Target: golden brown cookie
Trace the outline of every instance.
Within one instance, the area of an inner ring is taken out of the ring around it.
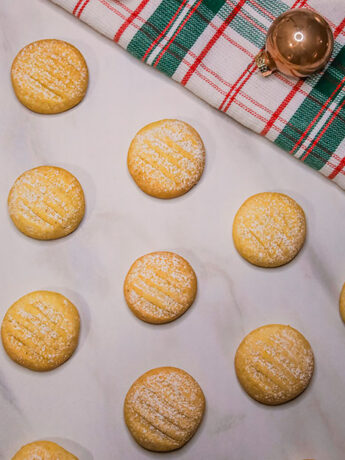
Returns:
[[[34,42],[24,47],[17,55],[12,65],[11,74],[12,82],[15,93],[20,102],[32,111],[44,114],[51,114],[63,112],[75,106],[84,98],[88,84],[88,71],[86,63],[81,53],[72,45],[64,41],[53,39],[47,39]]]
[[[341,291],[339,302],[339,308],[341,317],[344,322],[345,322],[345,284],[344,284]]]
[[[146,193],[152,196],[160,198],[173,198],[185,194],[198,182],[203,172],[205,161],[205,151],[203,143],[198,133],[188,124],[182,121],[166,119],[147,125],[138,132],[130,145],[127,162],[129,171],[137,185]]]
[[[53,442],[47,441],[37,441],[25,445],[15,454],[12,460],[78,460],[78,458],[57,444]]]
[[[131,267],[126,277],[124,285],[124,293],[127,304],[136,316],[144,321],[151,323],[166,323],[174,320],[183,314],[192,304],[195,298],[197,289],[197,279],[194,271],[188,262],[180,256],[174,253],[168,252],[154,252],[143,256],[136,260]]]
[[[172,367],[161,367],[146,372],[133,383],[126,396],[124,406],[125,421],[129,430],[136,441],[143,447],[152,451],[162,452],[175,450],[185,445],[195,433],[201,422],[204,413],[205,405],[204,395],[198,383],[185,371]]]
[[[260,402],[269,405],[276,405],[284,403],[296,397],[306,389],[312,377],[314,366],[314,359],[311,346],[301,333],[291,327],[277,324],[270,324],[256,329],[246,336],[238,347],[235,358],[235,367],[237,376],[243,388],[251,397]]]
[[[79,335],[80,321],[78,310],[68,299],[59,293],[48,291],[34,291],[20,298],[9,308],[3,320],[1,330],[2,343],[7,353],[12,360],[23,366],[36,371],[46,371],[51,370],[59,366],[69,359],[77,347]]]
[[[233,238],[235,246],[241,256],[251,263],[258,266],[265,267],[277,267],[285,264],[291,261],[297,254],[304,244],[306,232],[306,224],[304,212],[300,206],[292,199],[286,195],[279,193],[273,193],[265,192],[250,197],[240,208],[235,217],[233,225]]]
[[[8,206],[10,217],[18,229],[27,236],[42,240],[49,240],[63,237],[74,231],[79,225],[84,215],[85,209],[85,202],[83,190],[77,179],[70,173],[64,169],[51,166],[42,166],[27,171],[17,178],[9,193]]]

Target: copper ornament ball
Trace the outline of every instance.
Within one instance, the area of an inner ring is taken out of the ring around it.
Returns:
[[[300,77],[304,78],[321,70],[328,62],[331,56],[334,45],[334,39],[332,31],[326,20],[319,14],[306,9],[293,9],[283,14],[276,19],[268,30],[265,50],[256,57],[257,64],[264,76],[268,76],[277,70],[289,76]]]

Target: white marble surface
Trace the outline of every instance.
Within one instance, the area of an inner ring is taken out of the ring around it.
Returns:
[[[144,451],[133,442],[125,427],[122,415],[123,399],[131,383],[146,370],[163,365],[173,365],[185,369],[199,381],[207,397],[207,414],[198,433],[184,449],[165,456],[170,459],[213,460],[341,460],[345,458],[344,413],[344,362],[345,330],[338,313],[338,295],[345,278],[344,230],[345,224],[345,195],[342,191],[315,172],[208,106],[167,78],[136,61],[118,47],[46,0],[0,0],[0,194],[1,318],[16,299],[32,290],[49,289],[61,292],[76,304],[83,318],[80,344],[72,359],[55,371],[39,374],[13,364],[0,346],[0,459],[8,460],[22,444],[41,438],[55,440],[72,451],[82,460],[137,460],[166,457]],[[234,353],[243,336],[255,327],[272,322],[291,324],[305,334],[315,352],[316,370],[311,386],[300,398],[283,406],[271,408],[253,402],[242,390],[236,380],[233,365]],[[207,164],[201,183],[185,196],[171,201],[156,200],[143,194],[131,180],[126,167],[126,153],[132,135],[147,122],[165,117],[177,117],[191,123],[202,134],[207,150]],[[42,116],[31,113],[18,103],[11,88],[9,72],[12,59],[22,46],[40,38],[62,38],[76,45],[86,57],[91,76],[89,90],[82,104],[69,112],[55,116]],[[87,213],[81,227],[68,238],[50,242],[38,242],[21,235],[9,220],[6,204],[7,194],[15,178],[25,170],[41,164],[64,166],[79,178],[86,193]],[[231,225],[236,210],[247,196],[262,191],[283,191],[296,199],[305,210],[308,222],[308,235],[305,247],[295,261],[283,268],[271,270],[255,268],[242,260],[235,250],[231,238]],[[199,291],[195,304],[182,318],[169,325],[151,326],[136,319],[125,305],[122,292],[123,278],[134,259],[150,251],[167,249],[178,252],[190,261],[198,275]]]

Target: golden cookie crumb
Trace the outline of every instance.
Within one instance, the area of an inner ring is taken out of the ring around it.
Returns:
[[[304,244],[306,232],[306,224],[304,212],[300,206],[292,199],[286,195],[279,193],[271,193],[265,192],[250,197],[240,208],[235,217],[233,224],[233,238],[235,246],[241,256],[251,263],[258,266],[265,267],[277,267],[285,264],[291,261],[297,254]]]
[[[179,255],[169,252],[155,252],[143,256],[136,260],[131,267],[126,277],[124,285],[124,293],[126,301],[129,307],[137,317],[147,322],[156,324],[169,322],[174,320],[183,314],[192,304],[195,298],[197,289],[197,279],[194,271],[188,262]]]
[[[238,347],[235,358],[235,370],[240,383],[244,389],[251,397],[260,402],[269,405],[276,405],[284,403],[296,397],[306,389],[312,377],[314,366],[314,359],[311,346],[301,333],[292,327],[276,324],[270,324],[256,329],[246,336]]]
[[[42,166],[24,172],[15,182],[9,193],[8,206],[10,217],[18,229],[27,236],[42,240],[49,240],[63,237],[74,231],[79,225],[84,215],[85,209],[85,202],[83,190],[77,179],[69,172],[61,168],[50,166]]]
[[[45,114],[53,114],[65,111],[75,106],[84,98],[88,84],[88,70],[84,57],[74,46],[64,41],[53,39],[47,39],[34,42],[24,47],[17,55],[12,65],[11,76],[14,92],[21,103],[34,112]]]
[[[152,196],[165,199],[177,197],[186,193],[198,182],[203,172],[205,161],[205,149],[201,138],[194,128],[182,121],[167,119],[148,124],[138,132],[130,145],[127,162],[129,171],[137,185],[146,193]]]
[[[9,308],[2,322],[1,335],[4,348],[11,359],[20,365],[36,371],[47,371],[58,367],[71,357],[78,344],[80,321],[78,310],[68,299],[61,294],[49,291],[35,291],[22,297]]]
[[[37,441],[25,445],[16,453],[12,460],[78,460],[78,458],[57,444],[53,442],[47,441]]]
[[[124,406],[125,421],[129,430],[136,441],[143,447],[152,451],[162,452],[175,450],[186,444],[195,433],[201,422],[204,413],[205,405],[204,395],[198,383],[187,373],[183,370],[171,367],[162,367],[148,371],[135,381],[126,395]]]

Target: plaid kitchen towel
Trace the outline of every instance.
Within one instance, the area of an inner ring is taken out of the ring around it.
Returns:
[[[51,0],[125,48],[134,56],[168,75],[209,103],[246,126],[266,137],[300,160],[319,171],[345,189],[345,25],[344,0],[121,0]],[[278,73],[264,80],[257,68],[254,58],[264,44],[267,30],[274,19],[288,9],[301,7],[318,11],[327,19],[334,32],[336,41],[333,55],[330,63],[324,72],[304,80],[295,80]]]

